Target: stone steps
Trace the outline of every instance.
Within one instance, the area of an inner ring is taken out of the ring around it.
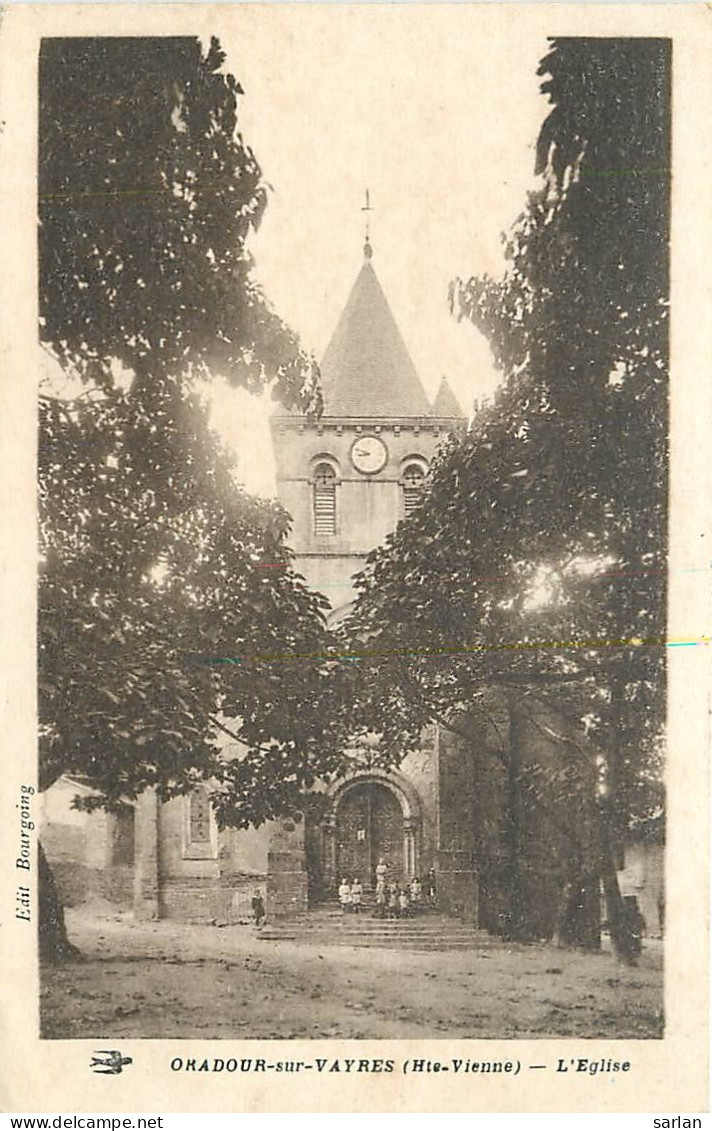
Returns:
[[[337,937],[315,932],[301,933],[292,928],[282,926],[262,929],[257,937],[264,941],[293,941],[297,943],[325,946],[345,946],[394,950],[406,950],[422,952],[467,951],[493,947],[492,939],[485,932],[465,938],[459,938],[447,935],[425,938],[399,937],[391,935],[383,937],[373,935]]]
[[[399,919],[380,919],[367,915],[344,914],[339,909],[321,908],[304,915],[267,925],[259,931],[257,937],[266,941],[288,940],[303,943],[425,951],[468,950],[487,948],[497,945],[497,941],[484,931],[439,914],[430,913],[419,917]]]

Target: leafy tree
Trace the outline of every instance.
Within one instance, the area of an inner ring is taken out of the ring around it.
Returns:
[[[205,56],[196,38],[158,38],[44,39],[40,56],[39,234],[41,335],[68,368],[100,387],[113,388],[117,362],[131,372],[138,387],[164,374],[174,381],[192,374],[223,377],[252,391],[261,391],[268,377],[277,377],[279,397],[287,407],[317,395],[311,363],[300,352],[294,336],[272,310],[251,275],[253,263],[246,243],[250,232],[259,227],[268,199],[259,164],[239,132],[237,114],[240,84],[222,69],[225,56],[215,38]]]
[[[521,705],[537,699],[567,724],[558,739],[566,773],[550,767],[534,791],[536,804],[549,804],[555,827],[561,827],[562,804],[580,808],[576,823],[589,830],[585,852],[568,852],[577,869],[565,878],[569,889],[594,888],[603,874],[614,938],[623,953],[627,945],[613,851],[642,793],[659,804],[661,789],[654,784],[664,706],[666,523],[667,327],[669,191],[669,44],[662,40],[556,40],[540,67],[553,106],[539,136],[537,170],[544,177],[506,241],[510,266],[501,280],[473,279],[452,285],[451,306],[486,334],[505,379],[494,401],[477,414],[466,437],[452,441],[435,464],[423,505],[367,563],[351,630],[366,644],[359,693],[386,746],[415,744],[420,727],[432,719],[458,730],[474,751],[471,718],[489,713],[492,688],[502,688]],[[521,822],[528,768],[517,763],[516,744],[508,743],[500,754],[509,780],[508,825],[512,841]],[[511,882],[518,902],[517,851],[512,843],[509,862]],[[590,930],[569,923],[572,937]],[[385,688],[373,667],[388,674]]]
[[[206,410],[195,400],[187,402],[181,437],[173,437],[184,458],[170,476],[143,465],[145,448],[161,415],[147,415],[128,393],[97,400],[43,402],[41,442],[41,531],[44,566],[40,592],[40,697],[42,728],[41,786],[48,787],[62,772],[89,777],[96,792],[89,805],[115,805],[154,784],[165,797],[222,766],[217,739],[226,730],[245,747],[240,764],[241,795],[224,814],[227,824],[272,816],[279,797],[251,791],[250,776],[269,751],[278,759],[284,777],[286,750],[302,749],[304,758],[290,767],[301,783],[310,775],[305,760],[324,730],[316,714],[326,688],[328,653],[321,598],[309,592],[292,567],[284,541],[289,519],[277,504],[251,498],[231,479],[227,458],[207,429]],[[169,451],[172,438],[161,429]]]
[[[216,374],[253,392],[272,383],[283,403],[318,412],[319,398],[315,369],[252,280],[247,238],[260,221],[267,199],[258,163],[237,129],[237,82],[222,70],[223,56],[215,39],[206,55],[191,39],[44,40],[40,59],[40,336],[69,376],[63,388],[43,388],[40,405],[39,452],[41,572],[39,598],[40,778],[44,789],[66,771],[91,782],[97,792],[89,804],[113,807],[154,785],[163,798],[208,778],[214,783],[219,821],[225,824],[257,823],[299,802],[318,772],[326,776],[338,760],[339,743],[326,736],[339,717],[324,704],[333,681],[321,598],[308,591],[283,544],[290,520],[278,504],[251,498],[237,485],[231,460],[210,429],[201,385]],[[56,901],[48,899],[43,918],[45,952],[68,950]],[[223,755],[219,736],[237,742],[230,759]]]

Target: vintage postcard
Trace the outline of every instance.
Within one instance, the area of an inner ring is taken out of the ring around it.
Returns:
[[[707,1105],[709,562],[709,309],[712,25],[705,5],[286,4],[9,6],[0,27],[2,150],[3,710],[6,743],[3,834],[3,1098],[12,1112],[538,1111],[700,1113]]]

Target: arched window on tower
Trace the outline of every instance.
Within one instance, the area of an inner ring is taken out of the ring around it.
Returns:
[[[332,535],[336,533],[336,474],[334,468],[326,462],[319,462],[314,469],[314,510],[314,535]]]
[[[404,516],[408,518],[420,501],[422,494],[426,472],[426,468],[421,463],[412,461],[406,464],[403,469],[402,485],[403,489]]]

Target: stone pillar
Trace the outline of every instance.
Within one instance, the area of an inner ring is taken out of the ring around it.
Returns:
[[[404,858],[405,874],[406,878],[413,878],[417,873],[417,826],[418,822],[412,818],[406,818],[404,821]]]
[[[464,746],[463,740],[441,727],[438,734],[438,846],[436,865],[438,905],[442,911],[478,925],[479,879],[475,865],[475,800],[477,789],[471,752]]]
[[[134,915],[140,919],[158,919],[160,915],[159,827],[160,803],[154,788],[147,788],[137,799],[135,810],[134,906]]]
[[[477,870],[473,865],[462,877],[462,909],[461,913],[463,921],[479,927],[479,875]]]
[[[333,894],[338,885],[337,876],[337,854],[336,850],[337,830],[335,815],[331,814],[322,824],[323,840],[323,850],[322,865],[324,889],[325,894]]]
[[[465,852],[441,849],[438,854],[436,874],[438,907],[445,912],[456,916],[467,922],[478,925],[479,877],[470,854]]]
[[[271,822],[268,856],[267,889],[267,914],[270,919],[291,917],[307,911],[308,905],[308,883],[306,863],[305,832],[305,818],[298,819],[282,818]]]

